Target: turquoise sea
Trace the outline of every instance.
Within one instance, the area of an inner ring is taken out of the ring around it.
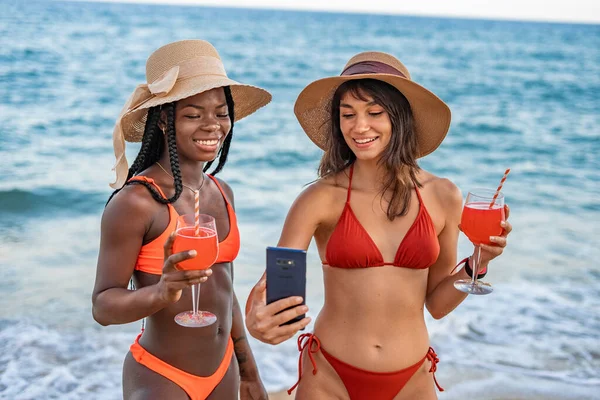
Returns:
[[[242,237],[242,251],[235,264],[237,296],[243,300],[263,271],[265,247],[276,243],[288,207],[305,184],[315,179],[320,152],[304,135],[292,112],[295,97],[310,80],[336,74],[354,53],[369,49],[393,53],[407,65],[414,79],[432,90],[449,104],[454,114],[450,132],[439,150],[421,160],[422,167],[457,183],[465,195],[472,186],[496,186],[506,167],[513,169],[504,187],[514,229],[504,256],[493,264],[487,279],[495,286],[493,295],[469,298],[449,316],[437,322],[427,316],[432,343],[440,357],[438,380],[446,389],[439,399],[598,399],[600,373],[600,26],[370,15],[42,1],[0,0],[0,381],[0,399],[118,399],[121,395],[121,364],[140,324],[101,328],[91,318],[91,298],[99,240],[99,221],[113,178],[112,126],[123,104],[137,83],[144,81],[145,59],[155,48],[175,40],[193,38],[208,39],[219,50],[231,78],[268,88],[275,98],[269,106],[238,124],[228,163],[221,176],[234,188]],[[297,354],[295,340],[275,347],[251,341],[268,390],[287,388],[296,380]],[[321,269],[313,248],[309,249],[308,300],[313,318],[323,302]],[[460,238],[459,256],[470,253],[468,240]],[[131,144],[127,154],[132,161],[139,148]]]

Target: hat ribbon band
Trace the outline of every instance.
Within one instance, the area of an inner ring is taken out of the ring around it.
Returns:
[[[185,79],[198,76],[211,75],[217,75],[227,77],[223,64],[218,58],[207,56],[199,56],[191,59],[180,64],[174,66],[165,72],[151,83],[147,85],[149,92],[156,96],[164,96],[168,94],[175,84],[177,80]]]
[[[391,66],[387,64],[381,62],[375,61],[364,61],[348,66],[341,74],[341,76],[345,76],[363,74],[376,74],[378,73],[396,75],[405,78],[407,78],[403,73]]]

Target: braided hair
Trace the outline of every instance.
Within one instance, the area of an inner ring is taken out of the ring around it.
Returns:
[[[212,171],[211,175],[215,175],[221,171],[226,163],[233,135],[234,120],[235,120],[234,110],[235,110],[233,98],[231,94],[231,90],[228,86],[224,88],[229,117],[231,122],[231,127],[229,133],[226,138],[218,154],[218,163],[214,170]],[[205,172],[210,168],[214,161],[214,159],[206,164],[203,170]]]
[[[160,106],[151,107],[148,112],[140,149],[138,155],[129,169],[127,179],[123,187],[129,184],[140,184],[146,186],[155,200],[163,204],[173,203],[180,197],[183,187],[176,142],[175,117],[175,111],[176,101]],[[158,124],[162,110],[166,115],[165,132],[172,174],[174,178],[175,194],[170,198],[166,198],[157,191],[154,186],[147,182],[142,180],[129,181],[132,177],[151,166],[159,160],[164,150],[164,139]],[[223,87],[231,123],[231,128],[218,154],[218,163],[211,175],[215,175],[222,170],[227,160],[233,133],[234,117],[234,101],[229,87]],[[203,169],[205,173],[215,161],[207,162]],[[122,188],[113,191],[106,204],[122,189]]]

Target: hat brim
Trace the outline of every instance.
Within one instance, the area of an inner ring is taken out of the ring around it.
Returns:
[[[186,79],[178,80],[166,96],[156,96],[151,98],[138,106],[123,116],[122,120],[123,134],[126,141],[131,142],[137,142],[141,141],[143,136],[148,109],[152,107],[173,102],[199,94],[212,89],[229,86],[235,106],[235,121],[238,121],[250,115],[270,102],[272,97],[270,93],[263,89],[255,86],[242,84],[228,78],[219,76],[210,77],[208,80],[206,76],[199,76]]]
[[[301,126],[310,139],[321,149],[326,150],[327,137],[331,134],[331,103],[335,92],[340,85],[346,81],[362,79],[373,79],[382,81],[391,85],[401,92],[409,101],[415,122],[415,131],[417,136],[419,152],[418,157],[423,157],[432,152],[441,144],[449,129],[451,118],[451,112],[448,106],[434,94],[422,86],[408,79],[395,75],[378,73],[376,74],[360,74],[348,76],[339,76],[320,79],[309,84],[299,95],[294,106],[294,112]]]

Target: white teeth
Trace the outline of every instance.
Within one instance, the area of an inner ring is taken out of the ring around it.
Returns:
[[[194,140],[195,143],[198,143],[202,145],[213,146],[218,144],[219,140]]]
[[[376,136],[375,138],[361,139],[354,139],[355,142],[361,144],[363,144],[371,142],[377,139]]]

